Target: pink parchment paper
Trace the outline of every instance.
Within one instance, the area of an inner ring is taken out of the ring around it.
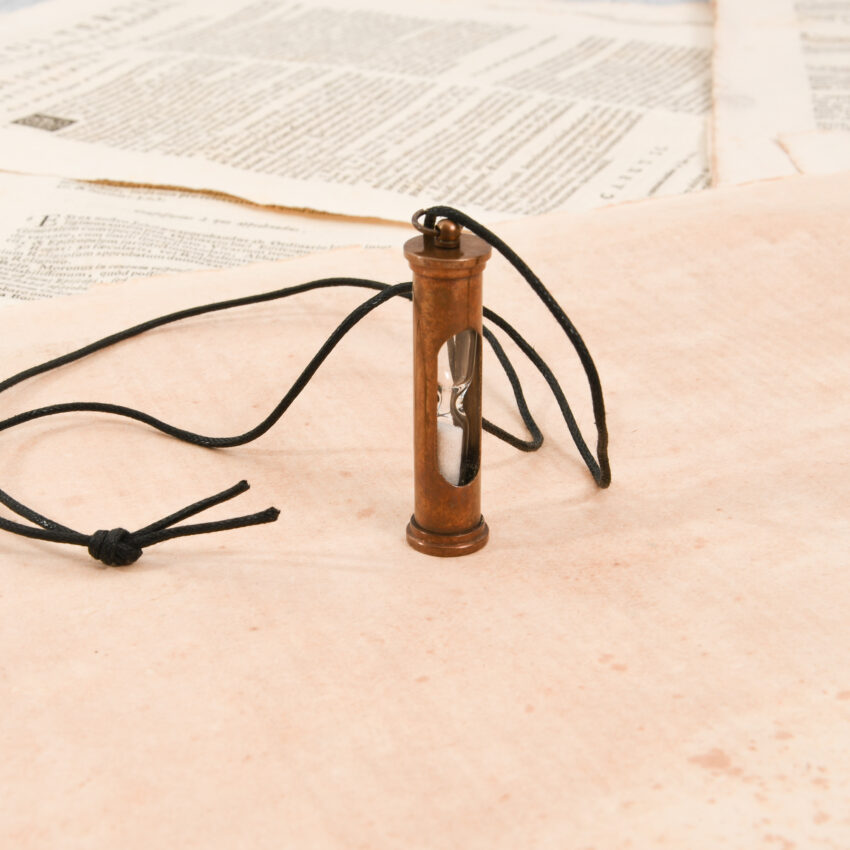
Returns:
[[[189,447],[133,424],[87,413],[38,422],[0,435],[0,487],[79,530],[139,526],[246,477],[254,488],[215,516],[280,506],[275,525],[161,544],[130,569],[99,569],[82,550],[2,536],[0,551],[0,847],[30,848],[380,848],[432,850],[676,848],[850,847],[850,550],[848,465],[850,177],[798,179],[507,225],[500,230],[556,292],[595,354],[609,406],[614,484],[598,492],[580,461],[541,379],[520,370],[548,442],[532,457],[484,438],[484,508],[492,540],[482,553],[462,560],[429,559],[407,548],[403,532],[412,507],[410,307],[388,304],[346,339],[278,427],[250,447],[218,452]],[[271,409],[313,351],[363,293],[335,292],[208,317],[156,332],[13,390],[0,399],[4,416],[42,404],[80,398],[136,405],[179,425],[217,435],[241,433]],[[0,361],[4,375],[163,311],[333,274],[409,279],[401,252],[352,251],[272,265],[138,282],[88,296],[11,308],[0,313]],[[584,430],[593,435],[587,391],[570,349],[521,281],[494,259],[485,275],[485,301],[515,322],[562,374]],[[506,382],[491,356],[485,362],[485,416],[520,430]]]

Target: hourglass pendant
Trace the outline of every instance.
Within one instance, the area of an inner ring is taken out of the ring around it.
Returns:
[[[432,229],[418,225],[419,212],[413,222],[423,235],[408,240],[403,249],[413,271],[415,498],[413,514],[407,528],[407,540],[412,547],[429,555],[456,556],[472,553],[486,545],[489,531],[481,513],[481,488],[480,477],[482,420],[481,402],[482,346],[482,272],[492,250],[482,239],[462,231],[456,223],[444,218]]]

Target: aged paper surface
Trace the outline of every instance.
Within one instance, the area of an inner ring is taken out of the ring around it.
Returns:
[[[717,186],[804,172],[827,172],[844,170],[850,160],[844,133],[850,130],[850,0],[717,0],[715,25],[713,141],[712,163],[713,181]]]
[[[847,847],[850,842],[850,624],[848,421],[850,304],[842,275],[849,247],[850,177],[802,178],[508,225],[498,229],[555,291],[593,351],[607,393],[614,483],[598,492],[577,457],[543,384],[520,369],[548,442],[530,457],[485,437],[482,484],[491,542],[480,554],[455,562],[424,558],[406,547],[403,530],[412,506],[410,307],[399,301],[372,315],[347,338],[279,425],[254,445],[217,453],[180,444],[138,426],[89,415],[40,422],[2,434],[2,487],[77,529],[137,527],[246,477],[254,488],[217,516],[277,505],[283,512],[276,525],[162,544],[128,570],[99,570],[86,554],[6,536],[0,538],[0,787],[0,844],[21,850],[191,848],[465,848],[707,848]],[[140,405],[174,423],[224,436],[249,428],[271,408],[327,333],[362,296],[338,291],[201,319],[147,336],[3,395],[5,416],[45,403],[87,398]],[[397,281],[410,275],[399,249],[314,256],[248,269],[175,276],[0,311],[0,358],[4,376],[141,319],[180,307],[343,272]],[[583,428],[593,428],[585,386],[557,329],[520,281],[494,259],[485,273],[485,301],[511,319],[563,376]],[[519,430],[507,384],[486,356],[485,414]]]
[[[800,172],[816,174],[850,170],[850,131],[840,131],[834,130],[780,135],[779,141]]]
[[[595,206],[652,195],[681,193],[706,186],[708,179],[705,136],[710,97],[710,27],[686,24],[674,25],[526,9],[519,13],[439,1],[402,7],[386,0],[257,3],[162,2],[68,7],[60,1],[18,14],[17,23],[0,41],[0,55],[14,71],[0,93],[0,167],[16,171],[216,190],[262,203],[406,221],[417,207],[446,202],[493,218]]]
[[[0,305],[10,302],[84,291],[94,284],[200,268],[218,268],[297,256],[330,248],[355,245],[384,246],[397,243],[407,231],[400,224],[365,223],[330,217],[298,215],[181,192],[83,183],[77,181],[0,173]]]
[[[713,11],[710,3],[699,0],[695,2],[656,2],[641,0],[634,2],[622,2],[622,0],[589,0],[585,2],[569,0],[478,0],[479,5],[486,5],[494,8],[527,10],[531,8],[551,14],[580,14],[600,18],[612,18],[624,22],[667,26],[680,24],[706,26],[711,27],[713,20]]]

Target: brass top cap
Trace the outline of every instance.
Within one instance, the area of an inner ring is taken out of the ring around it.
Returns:
[[[470,233],[462,233],[455,248],[436,247],[434,237],[426,235],[413,237],[404,244],[404,254],[414,271],[423,272],[440,270],[440,276],[461,277],[474,273],[477,268],[484,266],[491,253],[491,248],[485,241]]]
[[[413,269],[420,272],[440,270],[439,277],[462,277],[467,274],[472,274],[477,267],[483,267],[491,253],[491,248],[484,240],[473,234],[463,232],[463,227],[451,219],[443,218],[432,227],[425,225],[419,221],[427,212],[423,209],[416,212],[412,218],[412,225],[423,235],[409,239],[405,244],[404,250],[405,255]]]

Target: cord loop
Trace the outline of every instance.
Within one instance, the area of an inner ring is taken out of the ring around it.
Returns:
[[[22,382],[159,327],[188,318],[275,300],[321,288],[352,287],[379,291],[356,308],[334,330],[276,406],[259,424],[242,434],[229,437],[208,436],[174,426],[139,410],[102,402],[71,402],[34,409],[0,420],[0,431],[48,416],[82,411],[112,414],[135,420],[187,443],[210,448],[238,447],[259,438],[278,422],[343,337],[374,309],[396,297],[412,300],[412,284],[408,282],[391,285],[359,278],[327,278],[255,295],[202,305],[148,320],[0,381],[0,393]],[[416,212],[412,223],[425,235],[440,235],[435,223],[439,216],[473,232],[501,253],[525,280],[555,318],[577,352],[590,387],[597,434],[597,457],[586,444],[564,393],[553,372],[528,341],[501,316],[484,307],[484,317],[507,334],[547,382],[559,406],[573,440],[599,488],[610,485],[611,474],[607,451],[608,436],[601,384],[592,359],[581,336],[556,300],[522,259],[494,233],[455,208],[439,206]],[[134,533],[121,528],[85,535],[44,516],[0,489],[0,504],[32,523],[28,525],[0,516],[0,529],[33,539],[86,547],[93,558],[108,566],[127,566],[138,560],[148,546],[178,537],[221,531],[276,521],[280,512],[275,508],[231,519],[173,527],[175,523],[247,491],[248,483],[243,481],[225,491],[200,501]],[[484,418],[482,429],[522,451],[536,451],[543,444],[543,436],[528,407],[516,370],[492,331],[486,327],[482,331],[508,378],[521,417],[531,438],[522,440]]]

